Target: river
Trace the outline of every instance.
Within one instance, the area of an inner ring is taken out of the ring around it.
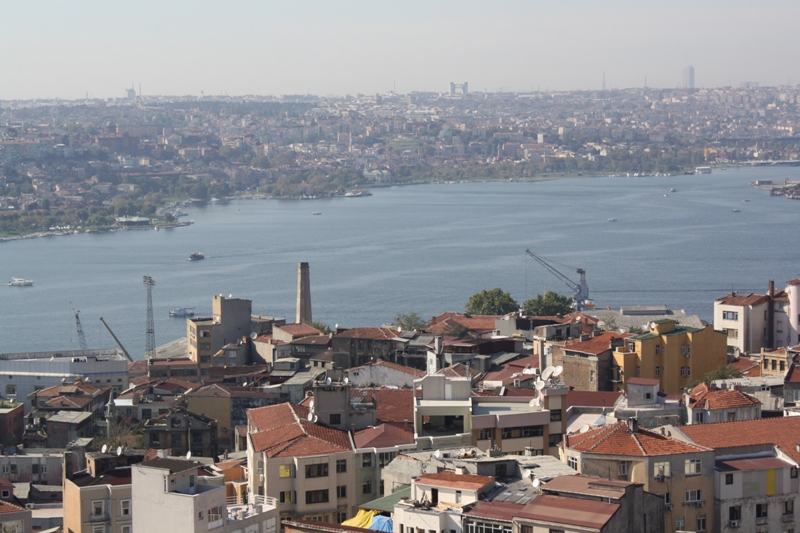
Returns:
[[[143,276],[152,276],[156,343],[160,345],[185,335],[185,320],[167,316],[172,307],[195,307],[199,316],[209,316],[212,294],[223,294],[252,300],[254,312],[294,319],[298,261],[310,262],[313,320],[344,327],[373,326],[392,321],[398,313],[416,311],[426,318],[448,310],[461,311],[471,293],[499,286],[521,302],[547,289],[569,294],[569,289],[525,253],[527,247],[576,281],[575,267],[585,268],[591,296],[599,306],[668,305],[712,320],[713,300],[731,291],[765,292],[770,278],[780,287],[800,274],[799,202],[771,196],[748,185],[754,179],[800,179],[800,168],[734,168],[698,176],[573,178],[539,182],[487,182],[376,188],[370,197],[305,201],[243,200],[187,208],[194,225],[169,230],[70,235],[0,243],[0,280],[18,276],[35,280],[33,287],[0,287],[0,349],[1,353],[79,349],[72,304],[79,310],[89,348],[116,346],[98,319],[102,315],[134,357],[141,358],[145,350],[146,298]],[[204,251],[206,260],[189,262],[188,253]]]

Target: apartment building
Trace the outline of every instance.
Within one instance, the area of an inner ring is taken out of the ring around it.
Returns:
[[[658,495],[662,500],[665,531],[713,531],[716,523],[712,504],[714,493],[714,451],[710,448],[673,439],[670,434],[650,431],[639,427],[636,418],[566,436],[562,448],[562,460],[581,474],[640,484],[645,491]]]
[[[414,426],[415,438],[420,449],[428,449],[471,444],[472,436],[472,394],[470,377],[446,377],[443,373],[425,376],[414,381],[415,396],[414,401]]]
[[[761,402],[757,399],[733,388],[720,388],[702,382],[691,390],[684,393],[684,401],[687,411],[687,424],[696,424],[716,422],[730,422],[740,420],[748,420],[761,418]]]
[[[0,531],[11,533],[32,533],[32,511],[10,502],[0,500]]]
[[[637,377],[656,379],[661,383],[661,391],[668,394],[680,393],[687,382],[694,378],[701,378],[713,370],[727,363],[726,337],[724,333],[714,330],[710,325],[699,328],[680,326],[675,320],[665,319],[651,322],[647,332],[627,337],[624,346],[615,349],[613,356],[612,380],[617,391],[625,391],[627,379]]]
[[[64,527],[65,531],[76,533],[133,533],[133,517],[131,467],[126,466],[92,474],[89,470],[80,472],[65,478],[63,487]]]
[[[364,459],[354,454],[354,445],[348,432],[316,424],[313,413],[305,406],[286,403],[248,410],[247,447],[249,493],[275,499],[281,519],[300,520],[314,520],[339,523],[354,513],[356,502],[356,477],[357,461]]]

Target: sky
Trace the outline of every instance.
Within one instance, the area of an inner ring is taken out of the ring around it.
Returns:
[[[651,87],[681,87],[683,68],[694,65],[696,87],[738,86],[746,80],[772,86],[800,83],[800,62],[795,58],[800,46],[800,3],[796,0],[739,1],[735,0],[504,0],[300,1],[242,0],[227,2],[171,0],[98,1],[11,0],[0,4],[0,99],[61,98],[65,99],[121,97],[132,85],[146,95],[262,95],[313,94],[328,96],[420,91],[447,91],[450,82],[468,82],[471,91],[587,90],[603,88],[603,75],[608,88]]]

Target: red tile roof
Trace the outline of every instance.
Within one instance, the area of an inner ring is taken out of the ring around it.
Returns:
[[[0,500],[0,514],[11,513],[25,512],[26,510],[25,508],[14,504],[4,500]]]
[[[264,452],[268,458],[332,454],[353,449],[348,433],[343,431],[312,423],[307,420],[309,410],[303,406],[285,403],[248,410],[247,415],[252,429],[250,437],[256,452]]]
[[[299,324],[293,324],[275,325],[274,327],[294,337],[300,337],[313,335],[318,336],[323,333],[319,330],[306,324],[301,323]]]
[[[360,328],[356,328],[344,330],[334,335],[335,338],[355,338],[379,340],[391,340],[397,337],[398,333],[397,331],[389,328],[362,327]]]
[[[614,424],[600,427],[582,434],[568,435],[564,437],[566,447],[577,451],[600,454],[634,456],[649,456],[670,455],[692,453],[707,451],[705,447],[687,443],[641,428],[635,433],[630,430],[627,421],[621,421]]]
[[[797,445],[800,440],[800,417],[771,418],[721,423],[702,424],[683,426],[679,428],[683,434],[697,444],[715,449],[764,444],[770,444],[778,446],[781,450],[795,461],[800,461],[800,454],[797,450]]]
[[[363,369],[369,366],[380,366],[403,372],[416,377],[423,377],[426,372],[409,367],[391,362],[382,360],[368,363],[361,366],[348,368],[348,371],[353,371]]]
[[[723,305],[740,306],[752,306],[761,304],[769,300],[768,295],[756,294],[752,293],[745,295],[738,295],[735,293],[731,293],[715,301]]]
[[[381,425],[364,429],[359,431],[354,434],[354,441],[356,448],[374,447],[375,448],[383,448],[407,444],[414,444],[415,441],[413,429],[405,429],[389,424],[381,424]]]
[[[784,381],[786,383],[800,383],[800,365],[794,363],[790,365],[785,376]]]
[[[623,392],[586,391],[570,390],[567,394],[566,402],[568,407],[576,406],[583,407],[605,407],[612,408],[623,395]]]
[[[448,326],[459,325],[464,327],[473,332],[480,333],[485,333],[495,331],[495,320],[502,317],[502,315],[467,315],[455,312],[446,312],[439,315],[432,317],[430,321],[430,326],[426,328],[428,332],[436,334],[444,333]]]
[[[689,398],[688,407],[694,409],[714,410],[715,409],[727,409],[745,407],[751,407],[762,403],[757,399],[734,389],[712,389],[707,383],[701,383],[691,390],[688,394]]]
[[[568,340],[563,348],[567,351],[584,353],[594,355],[599,355],[607,351],[612,351],[611,342],[614,340],[627,338],[631,335],[627,333],[620,333],[612,331],[605,331],[600,333],[588,340],[582,341]]]
[[[721,461],[717,460],[716,464],[717,468],[722,471],[743,471],[762,470],[780,468],[785,468],[793,465],[777,457],[758,457],[756,458],[751,458]]]
[[[463,514],[471,517],[488,519],[493,520],[509,522],[523,510],[525,506],[521,504],[499,501],[478,501],[473,504],[472,509],[464,512]]]
[[[456,364],[448,367],[443,368],[436,373],[442,375],[449,377],[469,377],[473,379],[478,376],[480,372],[461,363]]]
[[[760,362],[741,355],[733,362],[728,364],[728,367],[738,371],[744,377],[761,377],[761,369]]]
[[[477,491],[494,481],[495,477],[467,474],[458,474],[455,472],[446,470],[441,472],[430,474],[422,474],[416,478],[417,482],[428,485],[456,488]]]

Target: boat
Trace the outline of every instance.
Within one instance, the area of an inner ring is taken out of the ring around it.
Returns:
[[[201,252],[193,252],[189,254],[189,260],[192,261],[201,260],[205,258],[204,254]]]
[[[674,188],[670,188],[669,191],[670,193],[674,193],[678,191]]]
[[[31,280],[26,279],[18,277],[12,277],[12,279],[8,284],[8,286],[32,286],[34,282]]]
[[[190,317],[194,316],[194,307],[187,307],[185,308],[173,308],[169,313],[169,317]]]
[[[610,218],[609,217],[608,222],[617,222],[617,219],[615,218]]]
[[[361,197],[372,196],[372,192],[371,194],[368,190],[352,190],[354,191],[347,192],[344,197]]]
[[[733,209],[732,212],[737,213],[742,211],[739,209]]]
[[[319,212],[313,212],[312,215],[320,215],[323,213]]]
[[[744,199],[743,202],[749,202],[752,200],[748,199]]]
[[[707,166],[702,166],[704,167],[696,167],[694,174],[711,174],[712,172],[712,168]]]

